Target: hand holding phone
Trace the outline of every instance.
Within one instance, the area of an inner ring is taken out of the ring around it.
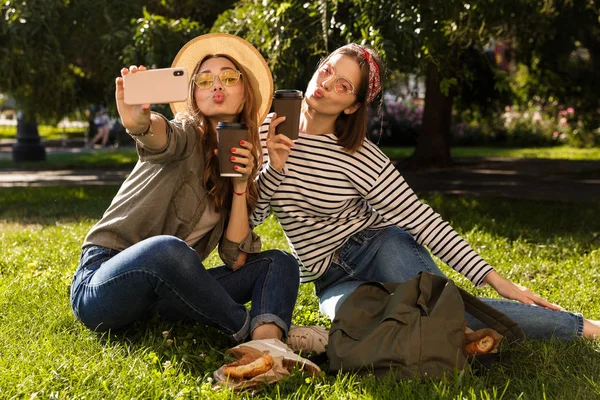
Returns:
[[[173,102],[177,102],[186,101],[188,96],[188,72],[186,68],[167,68],[163,69],[140,70],[134,73],[129,73],[123,76],[124,94],[124,103],[128,105],[155,104],[165,104]]]

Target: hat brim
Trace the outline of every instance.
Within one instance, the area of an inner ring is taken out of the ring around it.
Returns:
[[[249,79],[255,91],[255,97],[258,107],[258,124],[262,124],[268,113],[271,105],[273,93],[273,81],[271,72],[265,60],[260,53],[252,44],[241,38],[233,35],[222,33],[214,33],[200,36],[193,39],[181,48],[172,63],[172,67],[185,67],[188,71],[189,80],[198,62],[208,55],[217,54],[228,55],[238,62],[245,70],[244,79]],[[175,116],[179,112],[187,110],[187,102],[177,102],[169,104]]]

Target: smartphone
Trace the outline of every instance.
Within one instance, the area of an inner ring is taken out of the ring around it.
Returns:
[[[124,76],[124,102],[129,105],[150,104],[165,104],[173,102],[177,102],[186,101],[188,96],[188,72],[186,68],[166,68],[164,69],[152,69],[144,71],[139,71],[135,73],[129,73]]]

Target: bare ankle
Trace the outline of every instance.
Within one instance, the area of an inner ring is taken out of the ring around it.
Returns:
[[[600,321],[592,320],[586,320],[588,319],[584,320],[583,337],[593,339],[600,339]]]
[[[267,339],[276,339],[281,340],[284,331],[275,324],[271,323],[261,325],[255,329],[252,333],[252,340]]]

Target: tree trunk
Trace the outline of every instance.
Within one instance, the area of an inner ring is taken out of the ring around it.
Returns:
[[[16,137],[17,141],[12,150],[13,160],[15,163],[27,161],[44,161],[46,158],[45,148],[41,142],[37,127],[37,123],[35,115],[30,115],[26,113],[19,112],[17,118],[17,133]]]
[[[422,128],[418,138],[416,148],[414,154],[407,160],[406,165],[410,168],[422,169],[429,168],[444,168],[452,165],[452,161],[450,153],[451,138],[450,131],[452,115],[453,94],[444,95],[440,89],[441,77],[435,65],[431,64],[427,68],[425,103],[424,107]]]

